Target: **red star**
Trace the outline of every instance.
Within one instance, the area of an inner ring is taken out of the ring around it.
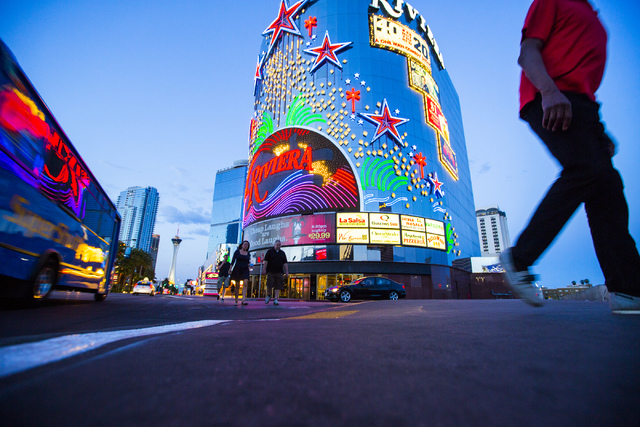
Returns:
[[[255,75],[254,76],[254,94],[257,87],[257,83],[262,80],[262,72],[261,74],[262,62],[260,56],[258,56],[258,58]]]
[[[335,54],[353,43],[349,42],[332,44],[327,31],[325,34],[322,45],[314,48],[304,50],[304,52],[314,55],[318,55],[311,70],[312,73],[327,61],[332,63],[339,68],[343,68]]]
[[[441,187],[443,184],[443,183],[439,181],[436,174],[434,172],[432,179],[432,180],[434,187],[433,192],[436,193],[441,191]]]
[[[263,33],[264,36],[273,32],[267,53],[268,56],[271,51],[283,32],[288,32],[295,35],[301,35],[300,31],[295,23],[292,19],[307,0],[301,0],[289,8],[287,8],[284,0],[282,0],[281,3],[278,16]]]
[[[386,134],[396,141],[399,145],[402,143],[400,135],[396,127],[401,124],[405,123],[410,120],[404,118],[394,117],[391,114],[388,107],[386,97],[383,103],[381,115],[361,113],[359,114],[372,123],[378,125],[372,140],[372,143],[384,134]]]

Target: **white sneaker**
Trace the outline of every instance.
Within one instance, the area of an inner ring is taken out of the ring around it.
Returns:
[[[278,299],[274,299],[274,305],[279,305]]]
[[[265,300],[265,304],[269,304],[270,298],[270,296],[266,296]]]
[[[613,314],[629,314],[636,315],[640,314],[640,298],[621,293],[610,293],[610,306]]]
[[[514,295],[522,299],[528,304],[532,306],[538,307],[543,305],[542,299],[539,298],[538,293],[532,283],[535,279],[535,275],[532,275],[528,270],[522,271],[516,271],[513,262],[510,248],[500,255],[500,261],[505,271],[504,276]]]

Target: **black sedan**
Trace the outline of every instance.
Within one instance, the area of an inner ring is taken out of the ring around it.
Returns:
[[[325,290],[325,299],[336,301],[348,302],[354,299],[385,299],[396,300],[406,297],[406,293],[405,286],[389,279],[382,277],[362,277],[348,284],[329,288]]]

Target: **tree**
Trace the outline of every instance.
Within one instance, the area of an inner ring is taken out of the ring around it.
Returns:
[[[153,269],[153,259],[149,253],[137,248],[131,249],[129,256],[126,256],[126,246],[120,241],[115,263],[116,270],[118,274],[118,280],[113,290],[115,292],[129,291],[133,284],[142,279],[148,278],[152,281],[155,277],[155,273]]]

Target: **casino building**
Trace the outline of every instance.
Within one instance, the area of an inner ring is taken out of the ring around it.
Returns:
[[[450,266],[454,260],[480,255],[471,180],[458,96],[445,68],[445,59],[427,22],[428,10],[421,12],[403,0],[327,0],[287,2],[274,2],[274,18],[265,29],[256,67],[254,85],[255,107],[250,126],[250,156],[243,203],[243,238],[250,242],[254,265],[258,265],[275,240],[280,240],[289,261],[290,280],[283,296],[304,299],[324,299],[324,289],[364,275],[381,275],[405,284],[408,298],[449,298],[452,293]],[[254,267],[248,296],[263,296],[265,280]]]

